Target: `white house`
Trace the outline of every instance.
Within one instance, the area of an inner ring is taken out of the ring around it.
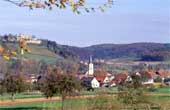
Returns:
[[[145,85],[146,84],[153,84],[154,82],[154,80],[152,78],[144,82],[141,83]]]
[[[82,85],[86,87],[99,88],[100,86],[100,84],[95,77],[84,77],[80,80],[82,80]]]
[[[94,77],[92,81],[91,82],[91,87],[94,88],[99,88],[100,86],[100,84],[95,77]]]

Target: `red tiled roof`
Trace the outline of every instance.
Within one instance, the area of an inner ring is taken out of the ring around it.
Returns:
[[[121,83],[119,82],[124,82],[126,80],[127,76],[126,74],[119,74],[115,75],[115,77],[112,82]]]
[[[166,70],[160,70],[158,71],[161,76],[165,77],[170,76],[170,71]]]
[[[101,83],[105,80],[106,76],[102,75],[97,75],[99,76],[96,76],[97,81],[101,82]]]

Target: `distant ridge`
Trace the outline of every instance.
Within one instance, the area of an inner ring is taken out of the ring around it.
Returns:
[[[76,60],[88,60],[91,55],[94,57],[92,58],[103,59],[109,59],[124,58],[128,58],[141,60],[146,61],[157,61],[170,60],[170,43],[160,43],[144,42],[125,44],[110,44],[112,43],[106,44],[102,44],[94,45],[86,47],[78,47],[74,46],[64,45],[59,44],[54,41],[52,41],[44,39],[39,39],[43,42],[42,43],[38,45],[32,44],[28,45],[34,50],[34,53],[39,52],[37,55],[37,59],[39,53],[43,55],[44,53],[47,57],[48,56],[52,55],[53,56],[75,61]],[[18,36],[14,36],[10,35],[10,37],[16,37]],[[0,41],[0,44],[2,44],[2,41]],[[2,36],[0,37],[1,39],[2,37]]]
[[[149,43],[141,42],[143,43],[139,43],[123,44],[104,44],[94,45],[87,47],[79,47],[67,46],[72,53],[76,53],[76,54],[80,59],[85,60],[91,55],[93,55],[94,58],[105,59],[122,58],[130,58],[128,57],[135,58],[141,58],[141,60],[143,56],[148,55],[156,57],[160,57],[160,56],[165,58],[166,59],[170,58],[170,43]]]
[[[161,43],[143,42],[139,42],[139,43],[121,44],[102,44],[94,45],[86,47],[78,47],[74,46],[62,45],[56,44],[56,47],[54,48],[58,48],[60,49],[56,51],[62,51],[57,53],[69,53],[70,55],[78,57],[81,60],[88,60],[90,55],[91,55],[95,58],[100,59],[105,59],[124,58],[129,58],[150,61],[148,60],[155,61],[170,60],[170,43]]]

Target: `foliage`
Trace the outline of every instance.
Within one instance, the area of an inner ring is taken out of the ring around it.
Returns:
[[[58,88],[57,86],[58,91],[62,98],[62,110],[64,110],[64,101],[66,97],[66,96],[70,96],[79,94],[80,88],[81,90],[80,82],[78,82],[78,80],[72,75],[61,74],[58,78],[57,84]]]
[[[54,70],[56,71],[52,70],[48,69],[50,68],[46,68],[49,70],[45,71],[43,72],[45,72],[44,76],[39,79],[38,81],[38,85],[41,91],[45,96],[47,98],[51,98],[55,95],[53,94],[56,94],[58,90],[57,85],[58,80],[57,82],[58,76],[57,75],[61,73],[61,70],[59,69]]]
[[[57,60],[55,64],[56,66],[61,68],[64,72],[64,73],[71,74],[76,74],[76,73],[79,69],[79,63],[77,61],[69,60],[71,59],[64,60],[66,59],[60,59],[62,60]]]
[[[106,2],[103,5],[95,7],[87,7],[86,4],[87,0],[22,0],[18,1],[12,0],[4,0],[2,1],[6,1],[14,4],[20,7],[29,7],[30,9],[39,8],[43,8],[41,9],[49,8],[47,9],[51,10],[55,7],[59,8],[60,9],[65,9],[67,7],[71,7],[72,11],[78,13],[78,14],[82,13],[79,11],[82,9],[84,9],[87,13],[96,11],[97,10],[101,10],[103,12],[106,10],[103,8],[107,8],[112,6],[113,4],[113,0],[103,0]]]
[[[115,102],[114,96],[110,96],[106,94],[102,93],[98,93],[94,98],[90,98],[87,100],[88,110],[120,110],[121,106],[121,104],[116,101]]]
[[[58,91],[62,96],[64,98],[67,96],[74,95],[78,94],[81,88],[80,83],[76,78],[76,77],[72,75],[62,74],[60,76],[59,74],[58,81]]]
[[[14,99],[14,95],[17,93],[24,92],[22,91],[26,90],[27,86],[26,88],[27,85],[25,81],[24,80],[24,76],[23,75],[18,73],[19,74],[6,74],[5,79],[4,77],[3,83],[7,93],[10,93],[12,97],[11,97],[13,101]]]
[[[5,93],[6,90],[4,85],[1,79],[0,82],[0,95],[4,95],[2,94]]]
[[[159,76],[157,76],[154,80],[154,82],[162,82],[162,78]]]
[[[142,104],[146,104],[147,107],[147,103],[149,103],[147,98],[144,94],[144,90],[145,91],[143,87],[142,86],[140,76],[136,75],[133,75],[132,78],[132,82],[130,83],[126,83],[123,85],[121,85],[121,90],[119,87],[118,100],[120,101],[124,104],[130,106],[133,110],[137,110]]]
[[[75,52],[74,54],[71,50],[70,52],[69,46],[61,45],[58,44],[54,41],[47,40],[43,40],[42,42],[42,46],[44,46],[48,48],[50,50],[54,52],[54,53],[59,55],[60,56],[65,58],[66,59],[70,59],[77,60],[78,58]]]
[[[62,110],[64,110],[64,101],[67,95],[68,96],[73,95],[77,95],[79,92],[81,88],[80,83],[72,74],[64,73],[66,71],[63,71],[58,67],[51,68],[49,67],[45,74],[42,78],[40,78],[38,82],[40,89],[47,98],[50,97],[50,98],[54,96],[54,94],[60,94],[62,99]]]
[[[141,61],[161,61],[168,60],[170,57],[170,52],[164,51],[155,52],[157,51],[151,53],[147,53],[143,55],[142,54]]]
[[[165,59],[162,59],[161,61],[168,60],[168,58],[170,58],[169,54],[170,52],[170,47],[169,49],[170,44],[166,44],[152,43],[135,43],[131,44],[105,44],[95,45],[87,47],[81,47],[83,48],[77,47],[73,47],[67,46],[67,49],[71,52],[76,54],[81,60],[85,60],[89,59],[90,54],[91,55],[95,57],[93,58],[103,59],[107,59],[124,58],[131,58],[136,59],[137,57],[140,61],[142,57],[142,56],[150,54],[155,55],[160,53],[160,57],[161,56]],[[160,61],[160,60],[152,60],[155,61]],[[152,61],[151,59],[150,61]]]

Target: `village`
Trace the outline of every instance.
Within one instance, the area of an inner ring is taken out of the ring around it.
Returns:
[[[145,62],[125,61],[116,61],[100,59],[93,59],[92,56],[89,56],[89,60],[87,61],[80,61],[80,64],[84,65],[83,72],[81,71],[77,72],[79,73],[74,73],[75,77],[81,82],[81,85],[89,89],[99,88],[104,87],[115,87],[121,84],[127,83],[132,81],[131,75],[138,75],[143,80],[141,80],[143,85],[162,85],[169,86],[170,84],[170,73],[168,70],[150,69],[137,69],[133,71],[130,72],[126,71],[119,72],[109,71],[104,69],[100,66],[97,66],[103,64],[107,66],[113,66],[120,67],[124,65],[138,67],[140,67],[140,65],[145,66],[149,68],[149,65],[155,64],[159,65],[159,62]],[[5,43],[13,43],[23,41],[27,43],[28,44],[40,45],[42,42],[43,41],[35,37],[31,37],[30,35],[22,34],[17,35],[19,36],[4,35],[4,37],[2,37],[2,41]],[[42,74],[34,73],[27,73],[25,74],[24,74],[26,78],[26,82],[31,83],[36,83],[41,75]],[[2,73],[0,77],[1,79],[4,77]]]
[[[115,87],[121,84],[127,83],[132,81],[131,75],[138,75],[142,80],[142,84],[145,85],[154,85],[158,86],[162,85],[166,86],[170,86],[170,75],[168,74],[168,70],[167,72],[163,71],[153,71],[155,70],[145,71],[147,70],[132,72],[134,73],[130,73],[124,72],[126,73],[120,73],[114,74],[110,71],[107,71],[103,69],[99,68],[95,68],[95,64],[94,66],[93,61],[92,57],[89,58],[89,63],[87,64],[86,62],[87,68],[88,66],[87,72],[83,73],[79,73],[75,74],[75,77],[77,77],[77,79],[81,81],[82,86],[83,86],[89,89],[99,88],[108,87]],[[33,83],[38,81],[38,79],[39,75],[31,74],[27,76],[27,82],[29,82]]]

